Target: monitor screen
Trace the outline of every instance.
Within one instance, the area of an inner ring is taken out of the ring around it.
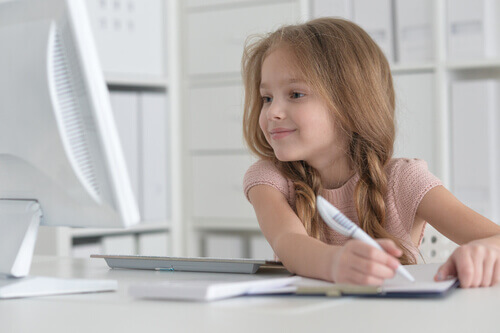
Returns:
[[[39,201],[43,214],[43,224],[82,227],[108,227],[129,226],[139,221],[138,210],[134,199],[110,105],[109,95],[99,63],[83,1],[44,0],[40,1],[16,1],[0,4],[0,74],[0,160],[0,199],[26,199]]]
[[[95,47],[84,0],[20,0],[0,2],[0,227],[0,249],[4,253],[18,253],[9,259],[4,256],[0,259],[0,274],[23,276],[31,262],[32,248],[38,224],[58,226],[89,227],[127,227],[139,222],[139,215],[115,125],[108,92]],[[27,210],[37,211],[27,217],[23,217]],[[23,267],[15,271],[8,266]],[[37,227],[32,226],[33,220],[38,220]]]

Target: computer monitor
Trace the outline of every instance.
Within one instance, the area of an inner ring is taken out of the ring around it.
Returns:
[[[18,0],[0,2],[0,276],[0,298],[112,289],[113,285],[102,281],[59,281],[28,278],[38,225],[84,227],[127,227],[139,222],[138,208],[134,198],[112,112],[107,88],[99,62],[84,0]]]

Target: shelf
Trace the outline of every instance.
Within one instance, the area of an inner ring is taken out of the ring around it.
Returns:
[[[117,229],[101,229],[97,228],[93,229],[83,228],[82,229],[76,228],[70,229],[70,232],[73,238],[99,237],[109,235],[117,235],[126,234],[147,232],[162,231],[168,231],[170,228],[170,222],[164,222],[162,223],[158,222],[156,223],[141,223],[135,226],[125,229],[115,228]]]
[[[255,218],[198,218],[194,217],[193,220],[193,228],[200,230],[212,230],[235,231],[260,231],[258,223]]]
[[[251,6],[265,5],[270,3],[291,2],[294,0],[224,0],[220,1],[202,2],[195,4],[187,2],[186,9],[189,13],[203,12],[206,11],[225,10],[239,8],[247,8]]]
[[[241,75],[238,71],[237,73],[224,73],[202,74],[194,74],[187,77],[186,82],[188,86],[192,88],[197,87],[204,87],[208,85],[213,86],[222,86],[229,85],[242,84],[241,80]]]
[[[459,61],[449,62],[446,66],[448,70],[465,70],[484,69],[493,68],[497,69],[500,68],[500,59],[480,59],[482,60],[463,61]]]
[[[392,74],[410,73],[427,72],[435,71],[437,67],[436,64],[432,63],[427,63],[425,64],[392,64],[391,66],[391,70]]]
[[[136,75],[132,75],[109,73],[105,73],[105,79],[107,84],[111,86],[115,86],[137,88],[145,88],[166,89],[168,85],[167,79],[163,77],[148,76]]]

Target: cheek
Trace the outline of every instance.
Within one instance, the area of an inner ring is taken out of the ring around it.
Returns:
[[[261,129],[266,137],[267,139],[267,123],[266,118],[263,111],[262,113],[261,111],[259,118],[259,125]]]
[[[308,117],[309,118],[298,121],[303,121],[303,124],[308,124],[303,128],[307,128],[308,134],[307,136],[311,138],[313,141],[322,142],[326,141],[331,142],[333,138],[337,136],[337,129],[331,117],[326,116],[322,113],[318,113]]]

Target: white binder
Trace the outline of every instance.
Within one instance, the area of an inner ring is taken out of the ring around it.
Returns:
[[[352,21],[353,15],[353,4],[352,0],[312,0],[312,14],[314,18],[323,17],[341,17]]]
[[[138,112],[138,94],[134,92],[118,91],[111,91],[110,96],[111,102],[119,136],[124,154],[129,175],[136,200],[139,198],[139,151]]]
[[[402,63],[423,63],[432,61],[434,57],[434,39],[433,18],[434,20],[433,7],[434,3],[433,0],[396,0],[395,4],[396,34],[396,54],[397,62]]]
[[[164,0],[86,0],[89,11],[91,24],[94,33],[99,55],[104,72],[115,74],[150,75],[160,77],[165,75],[164,70],[164,5]]]
[[[394,86],[396,93],[396,138],[394,155],[397,157],[403,157],[420,158],[426,161],[431,172],[437,172],[436,163],[436,148],[438,140],[436,123],[437,119],[434,101],[435,88],[434,75],[429,73],[422,73],[418,74],[400,74],[394,75]]]
[[[394,62],[394,44],[393,27],[392,0],[354,0],[353,20],[368,32],[368,33],[375,41],[383,51],[390,63]]]
[[[493,80],[482,80],[478,81],[459,81],[452,83],[451,91],[452,103],[451,116],[452,154],[452,190],[459,200],[479,213],[493,220],[497,220],[499,216],[497,212],[499,183],[498,178],[498,141],[497,137],[498,125],[497,114],[498,82]]]
[[[453,60],[458,60],[477,59],[494,57],[497,53],[496,39],[498,35],[498,26],[496,22],[496,14],[498,5],[496,0],[448,0],[447,5],[448,27],[447,25],[449,58]]]
[[[167,125],[166,95],[162,93],[145,92],[140,94],[141,130],[142,134],[141,152],[142,165],[141,172],[142,198],[140,205],[142,209],[142,220],[146,222],[163,222],[167,219],[168,189],[168,175],[167,160],[168,156]]]
[[[234,258],[245,258],[244,247],[244,240],[241,235],[229,234],[221,234],[209,233],[204,236],[204,257],[214,257],[225,258],[229,257]]]

